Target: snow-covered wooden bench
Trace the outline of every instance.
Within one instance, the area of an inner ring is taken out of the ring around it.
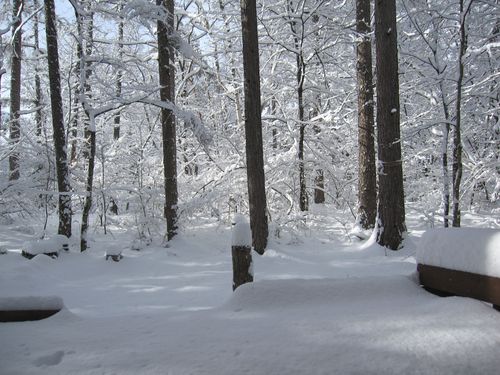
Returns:
[[[421,285],[430,291],[440,295],[454,295],[473,298],[493,304],[495,309],[500,310],[500,230],[490,229],[454,228],[450,229],[436,229],[428,231],[422,236],[417,251],[417,268]]]
[[[49,317],[60,311],[63,307],[63,300],[59,297],[42,297],[29,296],[25,297],[0,297],[0,322],[9,322],[32,321],[44,319]]]
[[[22,255],[26,258],[31,259],[36,256],[42,254],[55,258],[58,257],[60,251],[64,250],[68,250],[68,238],[63,235],[54,235],[53,237],[49,238],[42,239],[29,241],[25,242],[22,249]]]

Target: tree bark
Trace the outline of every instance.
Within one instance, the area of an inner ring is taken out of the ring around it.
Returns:
[[[178,199],[177,180],[176,132],[176,123],[173,111],[162,107],[161,113],[163,152],[165,200],[164,212],[167,226],[167,240],[171,240],[177,234],[177,203]],[[175,68],[173,63],[174,59],[174,52],[169,40],[170,36],[174,29],[174,0],[157,0],[157,5],[163,6],[166,12],[165,17],[165,21],[158,21],[158,51],[159,71],[160,97],[161,101],[174,104],[175,100]]]
[[[306,181],[305,173],[304,152],[305,125],[304,118],[304,103],[303,98],[305,71],[305,65],[302,54],[297,54],[297,84],[298,106],[299,128],[298,158],[299,160],[299,205],[300,211],[308,211],[308,201]],[[298,48],[298,43],[295,44]]]
[[[69,238],[71,235],[71,200],[66,148],[66,143],[62,103],[60,77],[59,64],[57,30],[55,20],[54,0],[44,0],[45,8],[46,30],[46,37],[48,68],[50,87],[51,106],[54,144],[56,162],[57,178],[59,197],[59,224],[58,233],[64,235]]]
[[[34,15],[34,30],[35,52],[36,56],[35,69],[35,104],[36,110],[35,114],[36,134],[39,139],[42,135],[43,126],[42,109],[42,92],[40,74],[39,63],[39,59],[41,54],[40,50],[39,35],[39,15],[37,11]],[[34,8],[38,9],[39,5],[38,0],[34,0]]]
[[[253,282],[252,265],[252,261],[251,246],[234,246],[233,244],[232,249],[233,278],[233,291],[241,285],[246,283]]]
[[[261,107],[260,88],[259,55],[256,9],[256,0],[240,0],[242,30],[245,102],[245,124],[246,146],[247,177],[252,238],[254,248],[259,254],[263,254],[267,245],[268,231],[268,225],[266,213],[266,201],[262,135]]]
[[[121,17],[118,27],[118,55],[119,61],[123,61],[123,49],[124,27],[124,22]],[[122,110],[118,110],[114,117],[114,125],[113,134],[114,140],[118,140],[120,137],[121,112]],[[120,98],[122,94],[122,83],[123,73],[121,68],[118,68],[117,72],[116,85],[116,97]],[[119,7],[120,13],[123,8],[123,3],[120,2]]]
[[[375,34],[376,40],[377,88],[377,116],[378,164],[379,188],[378,205],[377,244],[395,250],[400,248],[406,228],[405,223],[405,216],[403,176],[401,153],[400,117],[398,63],[396,16],[396,7],[395,0],[375,0],[376,30]]]
[[[96,127],[94,114],[91,111],[89,100],[92,96],[91,89],[91,85],[89,81],[92,71],[92,64],[89,58],[93,51],[93,14],[91,11],[87,16],[83,16],[75,9],[77,16],[81,21],[86,20],[86,34],[84,38],[82,27],[79,28],[79,35],[80,45],[85,38],[85,52],[83,55],[83,47],[81,52],[79,64],[80,68],[80,87],[84,87],[84,96],[81,102],[86,116],[84,129],[85,137],[85,155],[88,159],[87,170],[87,175],[85,187],[86,194],[82,214],[82,218],[80,236],[80,251],[83,252],[88,248],[88,240],[87,236],[89,224],[89,219],[93,201],[93,186],[96,150]],[[87,10],[90,8],[90,3],[85,3]],[[80,26],[83,26],[83,21]]]
[[[458,68],[459,68],[457,84],[455,123],[454,125],[453,140],[453,148],[452,155],[453,159],[452,172],[452,190],[453,194],[452,219],[452,227],[460,227],[461,223],[460,200],[460,187],[462,175],[462,152],[461,129],[461,111],[462,89],[464,74],[464,65],[463,61],[467,48],[466,16],[473,1],[470,1],[468,8],[464,11],[464,0],[460,0],[460,48],[458,60]]]
[[[370,0],[356,0],[356,30],[361,41],[357,45],[357,74],[358,96],[358,164],[359,168],[358,191],[358,204],[357,221],[363,229],[369,229],[374,227],[376,218],[377,208],[377,194],[374,139],[375,135],[374,128],[374,111],[373,88],[372,60],[371,41],[369,35],[371,31],[370,22]]]
[[[89,142],[89,154],[87,175],[86,186],[86,194],[82,214],[81,232],[80,243],[80,251],[83,252],[88,248],[88,242],[87,235],[89,223],[89,218],[92,205],[93,191],[93,185],[94,173],[96,150],[96,142],[95,119],[91,118],[90,121],[91,129],[89,129],[89,137],[87,141]]]
[[[10,98],[10,129],[9,134],[11,151],[9,157],[9,181],[18,180],[20,176],[19,165],[19,153],[17,149],[20,137],[20,121],[21,89],[21,69],[22,47],[22,28],[21,30],[22,20],[23,0],[13,0],[12,27],[12,31],[13,41],[12,46],[11,69]]]

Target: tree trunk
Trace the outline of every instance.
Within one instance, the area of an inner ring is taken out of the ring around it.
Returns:
[[[90,121],[89,138],[88,140],[89,154],[87,175],[86,186],[86,193],[85,200],[82,213],[81,236],[80,241],[80,251],[83,252],[87,249],[88,245],[87,237],[89,218],[92,205],[93,191],[93,183],[95,162],[96,150],[96,142],[95,119],[91,117]]]
[[[70,237],[71,235],[71,202],[69,178],[66,151],[66,143],[62,103],[60,77],[59,65],[57,32],[55,18],[54,0],[44,0],[45,8],[46,30],[46,37],[48,68],[50,87],[51,106],[54,144],[56,163],[59,198],[59,224],[58,233]]]
[[[462,154],[461,131],[461,111],[462,89],[464,74],[464,65],[463,61],[467,48],[466,16],[473,1],[470,1],[468,8],[464,11],[464,0],[460,0],[460,50],[458,58],[459,70],[457,83],[456,106],[456,110],[453,137],[453,156],[452,177],[453,189],[452,187],[453,196],[452,217],[453,215],[452,226],[455,227],[460,227],[461,223],[460,200],[460,187],[462,175]]]
[[[259,254],[263,254],[267,245],[268,231],[268,225],[266,213],[266,199],[263,154],[261,108],[259,61],[259,52],[257,28],[256,5],[256,0],[240,0],[242,31],[245,99],[245,124],[246,146],[247,177],[252,238],[254,248]]]
[[[405,223],[404,191],[401,152],[399,91],[396,16],[396,7],[395,0],[375,0],[376,33],[377,97],[377,124],[379,189],[378,205],[377,244],[395,250],[400,248],[406,228]]]
[[[175,117],[173,111],[162,107],[161,113],[163,152],[165,201],[164,211],[167,227],[167,239],[170,240],[176,235],[177,229],[177,203],[178,199],[177,182],[176,130]],[[175,100],[175,70],[173,62],[174,58],[173,48],[170,44],[169,38],[174,29],[174,0],[157,0],[157,5],[164,7],[166,21],[158,21],[158,58],[159,68],[160,98],[162,102],[174,104]]]
[[[358,204],[357,221],[363,229],[369,229],[374,227],[376,218],[377,208],[377,194],[374,139],[375,135],[374,128],[374,111],[373,88],[372,62],[371,41],[369,35],[371,31],[370,24],[370,0],[356,0],[356,30],[358,34],[358,38],[363,38],[357,45],[357,74],[358,96],[358,153],[359,157],[358,162],[359,169],[358,190]]]
[[[124,27],[124,22],[121,17],[118,27],[118,55],[119,61],[123,61],[123,49]],[[119,109],[114,118],[114,125],[113,134],[114,140],[119,140],[120,136],[121,111]],[[121,68],[118,68],[116,82],[116,97],[120,98],[122,94],[122,83],[123,73]],[[119,11],[123,10],[123,5],[121,2],[119,5]]]
[[[89,225],[90,212],[92,207],[93,195],[93,185],[96,149],[96,127],[94,114],[91,111],[89,100],[92,94],[89,79],[92,72],[92,64],[89,58],[93,51],[93,14],[91,11],[87,16],[83,16],[75,9],[78,18],[81,22],[78,38],[81,44],[85,38],[85,52],[83,55],[83,47],[79,62],[80,70],[80,87],[84,87],[84,95],[81,102],[86,115],[84,128],[85,142],[84,154],[88,159],[86,185],[85,183],[86,194],[82,214],[82,218],[80,236],[80,252],[86,251],[88,244],[87,234]],[[87,20],[86,27],[86,34],[84,38],[82,27],[83,24],[83,20]],[[85,3],[86,10],[89,10],[91,4]]]
[[[0,92],[2,92],[1,89],[1,83],[3,76],[6,72],[5,68],[4,67],[4,50],[3,39],[3,35],[4,34],[0,33]],[[2,120],[2,101],[0,96],[0,127],[1,129],[3,123]]]
[[[232,248],[233,279],[233,291],[241,285],[246,283],[253,282],[251,246],[237,246],[233,245]]]
[[[36,56],[35,65],[35,104],[36,110],[35,114],[36,134],[39,139],[38,142],[41,142],[40,138],[42,135],[43,124],[42,113],[42,92],[40,74],[39,64],[39,60],[41,55],[40,51],[39,34],[39,15],[37,11],[34,15],[34,30],[35,52]],[[38,0],[34,0],[34,8],[38,9],[39,5]]]
[[[70,163],[76,162],[77,154],[77,142],[80,113],[80,96],[82,88],[81,87],[81,63],[83,54],[82,28],[82,17],[76,8],[75,10],[75,15],[77,27],[77,32],[78,36],[77,41],[77,61],[74,68],[74,75],[77,79],[73,95],[72,110],[72,118],[70,128],[70,132],[71,136],[70,141]]]
[[[298,100],[299,130],[298,156],[299,162],[299,203],[300,211],[308,211],[308,201],[306,181],[305,175],[304,152],[305,125],[304,118],[303,88],[305,72],[305,66],[302,55],[300,53],[297,57],[297,79],[298,89],[297,87]]]
[[[9,158],[9,181],[18,180],[20,176],[19,165],[19,151],[17,150],[20,137],[20,121],[21,89],[21,72],[22,38],[22,31],[21,27],[22,23],[23,0],[13,0],[12,29],[12,41],[11,73],[10,96],[10,144],[11,150]]]

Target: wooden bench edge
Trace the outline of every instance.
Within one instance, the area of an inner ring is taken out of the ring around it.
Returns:
[[[453,270],[441,267],[417,263],[417,269],[421,285],[427,288],[463,297],[469,297],[484,301],[493,304],[498,311],[500,308],[500,278],[484,275],[463,271]]]

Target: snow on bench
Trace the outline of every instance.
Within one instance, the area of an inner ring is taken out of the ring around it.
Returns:
[[[68,246],[68,238],[63,235],[54,235],[53,237],[49,238],[30,241],[25,242],[22,249],[22,255],[27,258],[30,259],[40,254],[44,254],[54,258],[58,256],[60,250],[67,250]]]
[[[427,231],[421,238],[417,251],[417,260],[420,283],[429,290],[444,295],[455,295],[473,298],[492,303],[496,309],[500,309],[500,230],[490,229],[462,228],[450,228],[448,229],[436,229]]]
[[[26,296],[24,297],[0,297],[0,322],[14,322],[40,320],[49,317],[60,311],[63,307],[63,301],[60,297],[52,296],[48,297],[30,296]]]

